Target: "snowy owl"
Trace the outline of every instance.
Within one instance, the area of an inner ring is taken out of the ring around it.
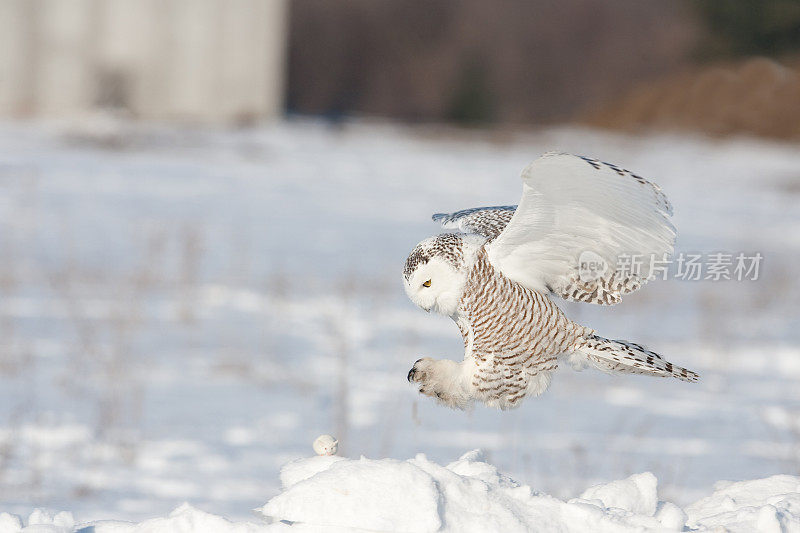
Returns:
[[[641,345],[628,341],[607,339],[567,318],[552,298],[606,305],[617,304],[623,295],[639,289],[674,250],[675,230],[670,222],[671,204],[658,186],[623,168],[587,157],[548,152],[522,171],[523,190],[520,205],[477,208],[432,216],[447,229],[458,230],[424,240],[415,247],[406,260],[403,273],[404,287],[410,299],[419,307],[451,317],[461,331],[465,347],[464,361],[418,359],[408,374],[408,380],[419,386],[419,391],[451,407],[464,409],[476,400],[503,409],[515,408],[525,396],[537,396],[546,390],[560,359],[579,369],[590,365],[604,371],[674,377],[686,381],[697,381],[698,374],[675,365]]]

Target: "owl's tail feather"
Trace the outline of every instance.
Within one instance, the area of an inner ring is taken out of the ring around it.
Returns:
[[[644,374],[662,377],[672,377],[689,382],[696,382],[700,379],[698,374],[690,370],[674,365],[666,360],[660,355],[647,349],[639,344],[623,340],[610,340],[594,335],[583,338],[576,344],[574,352],[569,355],[569,362],[578,367],[588,364],[602,371],[610,373],[623,373]]]

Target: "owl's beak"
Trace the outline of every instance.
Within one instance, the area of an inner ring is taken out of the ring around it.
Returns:
[[[431,309],[429,308],[424,308],[424,310],[428,313],[432,312],[431,311]]]

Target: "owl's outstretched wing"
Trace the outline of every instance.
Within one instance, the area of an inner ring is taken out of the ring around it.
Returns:
[[[501,206],[481,207],[462,210],[451,213],[437,213],[432,216],[433,220],[441,223],[445,229],[455,229],[465,233],[473,233],[485,237],[490,241],[497,237],[503,230],[511,219],[517,207],[515,204],[508,206]]]
[[[486,246],[490,262],[509,278],[531,289],[546,293],[550,291],[565,299],[601,304],[617,304],[623,295],[639,288],[648,278],[655,267],[673,252],[676,231],[669,220],[672,209],[666,197],[658,186],[635,174],[611,164],[584,157],[549,152],[533,162],[522,171],[523,193],[519,206],[501,234]]]

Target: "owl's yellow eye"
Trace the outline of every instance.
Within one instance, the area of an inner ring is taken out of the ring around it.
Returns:
[[[431,280],[428,280],[422,284],[424,288],[425,287],[430,287],[431,285]]]

